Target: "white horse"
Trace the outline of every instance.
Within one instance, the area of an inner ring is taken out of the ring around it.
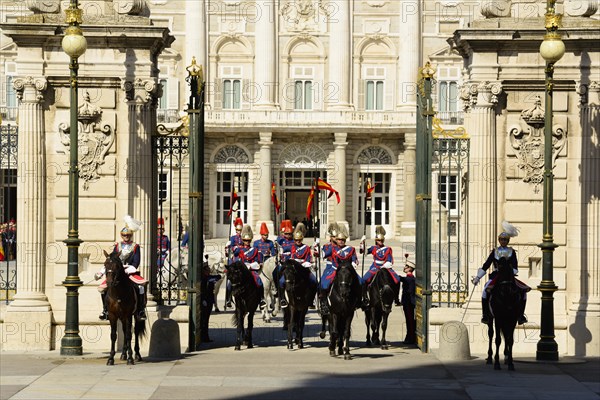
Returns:
[[[273,272],[277,266],[276,261],[276,257],[271,257],[263,263],[261,270],[261,280],[263,281],[264,295],[265,301],[267,302],[267,306],[262,311],[262,317],[265,322],[269,323],[271,320],[271,316],[275,317],[278,313],[280,309],[280,304],[278,300],[279,299],[274,297],[277,292],[277,282],[273,282]],[[271,313],[268,311],[272,308],[273,309]]]
[[[187,260],[188,256],[187,249],[184,249],[180,252],[178,248],[174,248],[163,261],[159,261],[157,277],[157,281],[160,288],[165,289],[176,285],[182,288],[187,287],[188,277],[187,278],[188,264]]]

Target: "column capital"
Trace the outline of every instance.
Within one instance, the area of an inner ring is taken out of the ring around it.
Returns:
[[[464,105],[465,111],[475,107],[486,107],[493,108],[498,102],[498,96],[503,92],[502,83],[499,81],[485,81],[481,82],[469,82],[463,85],[460,95]]]
[[[343,132],[338,132],[333,134],[335,139],[333,144],[337,147],[340,147],[345,148],[347,145],[347,133]]]
[[[19,77],[13,81],[13,86],[17,93],[17,97],[23,103],[41,103],[44,99],[44,92],[46,91],[48,82],[45,77],[38,77],[36,78],[29,76],[27,77]]]
[[[259,132],[259,140],[258,144],[262,147],[270,147],[273,145],[272,138],[272,132]]]
[[[406,132],[404,136],[404,146],[406,150],[416,150],[416,132]]]
[[[132,80],[122,79],[121,82],[121,88],[126,94],[126,101],[135,103],[140,105],[151,104],[156,104],[157,100],[162,96],[162,86],[158,84],[157,79],[149,77],[147,78],[136,78]]]

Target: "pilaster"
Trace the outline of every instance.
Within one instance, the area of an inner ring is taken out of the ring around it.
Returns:
[[[408,132],[405,134],[404,147],[404,161],[403,165],[401,186],[404,192],[404,210],[401,228],[402,236],[414,236],[416,232],[416,146],[416,132]]]
[[[330,91],[327,96],[327,106],[329,110],[346,110],[352,108],[350,97],[351,90],[350,89],[351,85],[350,72],[352,56],[351,35],[350,27],[351,27],[350,17],[352,2],[347,0],[330,0],[330,8],[336,11],[329,16],[329,30],[330,34],[329,43],[329,65],[327,86]]]
[[[276,75],[276,56],[275,7],[274,0],[257,0],[256,4],[260,14],[256,22],[255,45],[256,52],[255,63],[255,89],[259,91],[256,104],[254,104],[254,108],[259,109],[267,109],[275,107]]]
[[[399,35],[400,39],[399,50],[399,57],[402,61],[398,63],[398,76],[399,82],[397,86],[398,91],[397,100],[398,98],[397,109],[403,111],[414,112],[416,105],[416,84],[418,73],[418,69],[421,62],[421,37],[420,33],[421,17],[420,1],[414,0],[402,0],[400,3],[400,18]]]
[[[259,221],[257,221],[256,232],[260,232],[260,225],[262,222],[266,222],[270,233],[277,235],[274,225],[272,218],[271,220],[273,206],[271,202],[271,176],[272,172],[271,155],[273,143],[271,132],[259,132],[260,139],[258,143],[260,147],[260,168],[257,170],[260,171],[259,184],[259,200],[258,204],[260,205],[258,213],[259,217]]]
[[[334,210],[335,221],[339,224],[341,223],[348,227],[348,224],[345,211],[346,207],[346,149],[348,144],[347,139],[347,133],[334,133],[334,160],[336,168],[338,172],[335,176],[336,183],[333,186],[339,193],[341,199],[340,203],[335,205]]]

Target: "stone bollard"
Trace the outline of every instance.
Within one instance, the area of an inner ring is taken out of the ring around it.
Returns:
[[[461,321],[448,321],[441,326],[440,333],[440,342],[437,354],[438,359],[442,361],[452,361],[467,360],[471,359],[470,350],[470,342],[467,328]]]
[[[151,337],[149,349],[149,358],[166,359],[177,359],[181,358],[181,350],[179,326],[176,320],[159,318],[153,325],[151,331]]]

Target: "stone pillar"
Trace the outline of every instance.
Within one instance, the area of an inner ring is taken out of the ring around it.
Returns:
[[[271,163],[272,137],[272,132],[259,132],[260,139],[258,143],[260,147],[260,164],[258,170],[260,174],[259,179],[259,205],[260,205],[258,214],[259,218],[257,222],[255,234],[259,232],[261,223],[266,222],[271,234],[277,236],[277,232],[274,228],[273,220],[271,219],[273,207],[271,200],[271,179],[272,167]]]
[[[194,33],[185,35],[185,57],[184,65],[187,66],[191,64],[192,57],[195,57],[198,65],[202,65],[206,72],[207,60],[206,35],[207,31],[206,29],[207,23],[205,11],[205,0],[185,1],[185,24],[187,32]]]
[[[351,108],[350,93],[351,95],[351,65],[352,55],[350,23],[350,10],[352,2],[347,0],[330,0],[331,9],[336,11],[329,18],[329,68],[328,79],[325,88],[327,92],[327,108],[330,110],[345,110]]]
[[[404,216],[401,226],[402,236],[414,236],[416,233],[416,150],[416,132],[408,132],[405,134],[404,149],[404,160],[401,186],[404,192]]]
[[[14,83],[20,102],[18,111],[19,123],[17,160],[19,164],[17,180],[17,252],[16,257],[17,279],[16,294],[13,301],[7,308],[4,321],[3,333],[6,340],[2,342],[3,350],[51,350],[51,308],[45,293],[46,247],[46,179],[45,129],[43,105],[47,82],[45,78],[17,78]],[[64,231],[65,240],[68,232]]]
[[[465,91],[462,95],[466,105],[470,108],[466,114],[466,129],[471,139],[469,169],[469,261],[469,276],[474,276],[477,270],[485,260],[496,243],[496,238],[499,230],[497,194],[498,196],[497,179],[496,128],[496,112],[497,96],[503,91],[500,82],[483,82],[478,84],[472,83],[465,86]]]
[[[333,143],[334,147],[334,161],[337,173],[332,178],[330,183],[339,193],[341,199],[340,203],[335,205],[334,212],[335,222],[344,224],[348,229],[348,224],[345,212],[346,206],[348,199],[346,195],[346,148],[348,144],[347,139],[347,133],[334,133],[335,139]],[[328,196],[329,193],[322,191],[318,194]]]
[[[156,244],[156,197],[153,192],[155,164],[152,158],[151,141],[156,125],[156,110],[159,93],[158,86],[156,79],[150,77],[133,81],[123,80],[122,85],[128,106],[128,120],[129,126],[117,134],[128,135],[128,140],[118,142],[122,147],[125,143],[129,148],[121,150],[120,155],[126,164],[125,176],[122,178],[126,192],[118,193],[119,198],[126,201],[125,207],[121,211],[143,222],[142,229],[134,235],[134,239],[142,248],[139,271],[145,279],[151,279],[151,266],[156,263],[156,257],[152,250]]]
[[[256,109],[266,109],[275,107],[276,75],[276,28],[275,7],[274,0],[257,0],[256,2],[260,15],[257,15],[257,19],[255,27],[255,78],[256,102],[253,107]]]
[[[419,66],[421,65],[421,37],[420,33],[421,19],[421,11],[419,5],[420,1],[416,0],[402,0],[400,4],[401,8],[401,18],[399,30],[400,37],[398,71],[397,97],[398,99],[397,109],[403,111],[414,112],[416,105],[416,84]]]

